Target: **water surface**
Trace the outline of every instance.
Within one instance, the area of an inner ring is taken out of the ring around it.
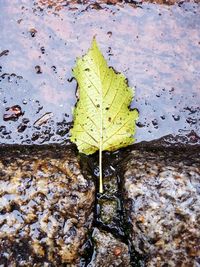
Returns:
[[[69,130],[72,119],[72,109],[76,101],[75,93],[76,83],[72,78],[72,68],[75,63],[75,58],[85,53],[90,46],[92,38],[95,34],[100,47],[110,65],[127,76],[130,86],[136,88],[135,98],[132,106],[138,109],[140,113],[136,136],[137,142],[154,140],[168,134],[185,136],[186,142],[199,143],[200,121],[200,29],[200,5],[196,3],[182,3],[168,6],[148,3],[138,4],[119,3],[115,5],[92,2],[88,4],[66,3],[66,1],[38,1],[10,1],[2,0],[0,4],[0,41],[0,143],[10,144],[15,143],[21,144],[62,143],[69,143]],[[13,118],[12,107],[18,105],[22,112]],[[4,119],[11,113],[10,119]]]

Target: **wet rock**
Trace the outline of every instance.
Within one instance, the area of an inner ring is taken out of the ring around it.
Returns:
[[[150,267],[164,266],[168,266],[172,267],[177,266],[199,266],[200,260],[200,154],[198,150],[197,149],[179,151],[179,154],[170,150],[165,152],[159,150],[154,152],[133,151],[127,160],[125,166],[124,184],[125,204],[126,212],[131,226],[131,240],[133,245],[137,252],[148,258],[145,265]]]
[[[90,1],[68,0],[37,0],[33,1],[0,1],[1,18],[0,23],[1,30],[0,37],[1,41],[0,92],[0,113],[3,114],[4,108],[19,104],[26,116],[30,121],[29,126],[24,130],[24,126],[17,131],[18,127],[21,123],[22,116],[17,122],[6,123],[0,115],[0,127],[5,126],[10,135],[10,139],[0,133],[0,142],[8,144],[16,143],[21,144],[30,144],[30,139],[33,144],[64,143],[69,142],[68,124],[72,122],[72,109],[76,101],[75,93],[77,85],[75,80],[71,80],[75,59],[85,53],[90,46],[92,38],[96,35],[98,43],[110,66],[121,72],[127,77],[130,87],[135,87],[135,98],[132,107],[138,109],[140,113],[136,134],[136,142],[151,141],[170,134],[177,135],[180,130],[193,131],[199,135],[199,121],[200,115],[199,102],[200,92],[199,88],[200,48],[200,5],[187,0],[148,0],[152,2],[156,2],[168,4],[178,2],[178,4],[168,6],[153,4],[138,0],[113,1],[107,0]],[[41,127],[39,136],[32,139],[32,135],[36,135],[35,131],[34,122],[47,112],[52,112],[55,116]],[[39,112],[37,101],[43,106],[43,111]],[[66,119],[63,125],[64,131],[60,129],[59,123]],[[64,113],[68,113],[68,117],[64,117]]]
[[[100,217],[103,223],[107,225],[113,224],[114,219],[119,217],[118,216],[117,212],[118,210],[118,203],[116,199],[110,200],[112,199],[108,199],[104,198],[106,199],[99,199],[98,204],[99,202],[100,210]]]
[[[193,131],[185,130],[186,131],[182,130],[184,131],[179,131],[179,133],[178,135],[174,135],[170,134],[149,142],[150,141],[144,141],[134,145],[135,148],[144,149],[142,148],[149,149],[157,149],[159,150],[161,148],[172,148],[176,147],[179,149],[187,149],[188,145],[189,147],[193,147],[195,149],[199,147],[200,145],[200,137],[198,133],[192,130]]]
[[[128,250],[128,246],[115,238],[114,236],[109,233],[104,232],[99,230],[95,228],[92,236],[95,243],[95,249],[94,254],[92,260],[88,266],[89,267],[118,267],[116,266],[125,267],[123,266],[129,267],[130,265],[130,259]]]
[[[86,240],[88,231],[91,227],[93,219],[94,189],[94,184],[90,177],[85,175],[81,172],[79,163],[73,151],[68,148],[52,146],[49,148],[42,146],[38,147],[1,147],[0,152],[0,266],[60,266],[78,266],[81,255],[81,248]]]

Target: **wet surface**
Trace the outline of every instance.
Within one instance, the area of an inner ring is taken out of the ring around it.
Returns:
[[[135,150],[133,146],[113,153],[103,153],[104,193],[96,195],[96,200],[94,204],[94,177],[98,185],[98,155],[77,157],[74,147],[64,146],[5,146],[0,146],[0,237],[1,241],[0,250],[0,264],[7,266],[19,263],[21,267],[33,262],[37,266],[67,266],[95,266],[131,266],[137,267],[147,266],[157,266],[154,260],[161,260],[162,264],[170,261],[171,266],[179,266],[180,260],[189,266],[199,262],[199,231],[194,230],[199,228],[199,183],[200,175],[199,148],[166,150],[145,149]],[[85,244],[86,236],[90,237]]]
[[[92,259],[88,267],[108,267],[112,266],[116,267],[120,266],[123,267],[131,267],[130,261],[130,257],[128,247],[127,245],[114,238],[114,236],[109,233],[103,232],[96,228],[95,227],[93,232],[92,237],[95,243],[95,251]]]
[[[75,93],[76,89],[76,82],[72,78],[72,68],[75,63],[75,58],[82,55],[90,46],[92,38],[95,35],[103,53],[111,66],[125,74],[129,81],[130,86],[137,87],[133,106],[139,110],[140,117],[137,123],[137,131],[136,135],[138,148],[150,147],[154,148],[173,145],[179,146],[187,144],[200,145],[200,48],[200,5],[196,3],[180,2],[172,6],[173,1],[155,1],[166,5],[160,5],[131,1],[121,2],[113,0],[107,1],[49,1],[43,0],[33,1],[0,1],[0,40],[0,144],[47,144],[52,143],[69,144],[69,131],[72,121],[72,109],[76,101]],[[122,194],[124,186],[119,173],[120,161],[131,151],[131,147],[112,154],[105,152],[103,157],[104,179],[104,194],[96,198],[93,226],[99,229],[104,240],[112,233],[114,239],[122,243],[127,255],[127,245],[129,249],[129,255],[122,260],[126,261],[130,255],[132,266],[143,266],[142,260],[146,257],[147,251],[141,256],[135,251],[137,244],[128,244],[131,239],[124,212],[124,206]],[[13,235],[8,232],[8,237],[3,240],[2,258],[3,264],[8,261],[4,250],[13,246],[13,250],[11,260],[27,261],[30,254],[38,259],[37,253],[46,252],[45,256],[39,254],[39,260],[43,265],[44,260],[49,264],[46,247],[38,247],[37,243],[32,242],[30,233],[26,238],[26,215],[20,216],[20,206],[8,204],[1,215],[4,219],[7,213],[13,213],[9,220],[10,226],[9,231],[17,231],[16,226],[25,225],[23,232],[25,238],[20,241],[21,249],[13,239]],[[6,152],[7,161],[3,162],[3,171],[8,167],[10,171],[25,165],[33,166],[35,163],[26,158],[21,161],[16,157],[26,155],[28,151],[22,151],[16,155],[14,148],[0,148],[0,154]],[[101,257],[97,245],[95,250],[95,235],[88,241],[83,248],[88,254],[82,266],[98,262]],[[92,162],[89,172],[98,180],[98,160],[96,156],[82,160],[82,171],[87,161]],[[62,148],[46,147],[45,155],[41,153],[44,161],[52,157],[59,157]],[[71,241],[75,247],[83,241],[72,229],[71,234]],[[24,188],[27,192],[37,187],[38,179],[25,183]],[[46,173],[43,168],[39,174],[44,175],[55,172],[54,167],[50,166]],[[120,245],[111,256],[117,259],[120,254]],[[73,262],[77,255],[66,253],[71,259],[67,262]],[[56,260],[55,265],[61,264],[63,259],[60,255]],[[86,229],[80,229],[78,224],[77,228],[80,234],[85,234]],[[55,212],[46,208],[41,214]],[[3,173],[2,185],[6,183],[5,173]],[[75,190],[71,188],[65,194],[71,194]],[[25,253],[24,249],[27,244],[31,245]],[[44,202],[41,197],[41,207],[35,207],[41,209]],[[20,195],[15,197],[15,201],[20,200]],[[103,243],[98,246],[101,253]],[[22,258],[17,258],[18,250]],[[146,143],[156,139],[160,141]],[[31,173],[27,169],[26,177]],[[111,248],[108,241],[108,253]],[[63,208],[69,211],[62,202]],[[77,247],[73,251],[79,253]],[[58,175],[64,175],[61,170]],[[90,217],[87,223],[91,223]],[[29,198],[28,192],[25,197]],[[1,205],[6,203],[1,201]]]
[[[135,100],[133,106],[139,110],[140,114],[136,134],[137,142],[144,141],[150,141],[171,134],[172,140],[174,135],[179,135],[183,137],[180,142],[199,143],[200,113],[200,18],[200,6],[196,3],[180,3],[176,5],[135,4],[135,2],[112,5],[115,1],[110,1],[107,5],[101,2],[81,4],[74,1],[69,4],[65,1],[36,1],[19,1],[1,1],[0,6],[1,13],[0,20],[1,35],[0,52],[0,143],[16,143],[21,144],[64,143],[69,143],[69,130],[72,119],[72,108],[76,101],[75,96],[76,82],[72,78],[71,68],[75,65],[75,58],[84,54],[90,45],[93,36],[97,35],[97,40],[109,64],[126,75],[130,85],[136,87]],[[9,112],[14,105],[20,109],[20,116],[14,116]],[[12,119],[5,119],[10,115]],[[193,137],[187,139],[188,135]]]
[[[126,158],[130,151],[127,154],[127,149],[122,149],[118,151],[113,153],[107,152],[103,154],[103,194],[98,194],[99,180],[98,153],[92,156],[87,157],[85,156],[82,157],[82,161],[87,162],[88,166],[87,171],[92,174],[96,181],[96,189],[97,187],[96,196],[95,211],[94,218],[93,227],[98,229],[104,233],[105,238],[101,239],[101,233],[100,236],[101,242],[98,242],[96,237],[91,236],[93,251],[94,249],[93,255],[92,253],[90,264],[95,267],[96,262],[99,264],[98,258],[101,253],[102,248],[105,247],[105,253],[108,255],[103,263],[106,266],[110,264],[110,260],[113,259],[113,266],[118,266],[119,260],[123,261],[123,254],[120,254],[118,259],[112,255],[113,249],[108,250],[109,246],[111,248],[108,242],[110,240],[112,244],[113,237],[117,242],[122,243],[129,248],[129,252],[128,256],[131,266],[138,267],[143,267],[144,259],[144,255],[143,257],[137,252],[135,250],[131,243],[129,229],[129,225],[127,220],[126,220],[123,197],[123,175],[121,172],[121,163],[125,157]],[[110,238],[112,234],[112,238]]]
[[[200,260],[200,221],[200,192],[199,188],[200,180],[200,155],[199,150],[189,149],[180,151],[174,150],[159,150],[151,151],[133,150],[122,164],[124,171],[124,202],[128,221],[130,226],[131,234],[131,241],[136,251],[144,256],[146,262],[145,266],[151,267],[164,266],[176,267],[181,266],[190,266],[192,267],[199,266]]]
[[[121,195],[115,170],[120,157],[117,152],[111,157],[110,153],[105,154],[104,165],[105,188],[104,195],[99,195],[94,203],[95,192],[94,179],[98,175],[97,158],[83,156],[78,158],[75,147],[50,145],[44,146],[0,145],[0,241],[0,266],[8,266],[27,266],[31,265],[38,266],[67,266],[71,267],[96,266],[110,266],[111,262],[113,266],[129,266],[130,260],[130,249],[128,245],[120,197]],[[101,265],[101,258],[106,249],[107,256]],[[109,166],[109,159],[113,161]]]
[[[17,146],[9,146],[0,148],[0,266],[35,266],[39,267],[46,266],[68,266],[72,267],[79,266],[84,266],[84,250],[87,246],[83,244],[86,240],[93,221],[93,209],[95,194],[95,187],[90,175],[80,168],[79,162],[73,150],[68,147],[60,149],[60,147],[52,146],[29,147]]]

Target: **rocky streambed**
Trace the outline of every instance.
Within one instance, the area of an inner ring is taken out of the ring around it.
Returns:
[[[115,266],[199,266],[200,262],[200,162],[200,152],[198,148],[176,151],[172,149],[164,149],[159,151],[154,149],[135,148],[119,151],[113,154],[105,153],[104,158],[104,194],[100,195],[95,190],[96,179],[98,175],[97,158],[80,156],[73,147],[53,146],[2,146],[0,154],[0,266],[102,266],[106,267]]]

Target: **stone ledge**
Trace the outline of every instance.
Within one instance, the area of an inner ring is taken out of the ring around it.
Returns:
[[[136,150],[131,152],[125,163],[124,188],[125,205],[127,218],[130,222],[131,228],[131,240],[133,245],[137,252],[146,257],[146,263],[148,267],[167,266],[173,267],[178,266],[199,266],[200,260],[200,192],[199,188],[200,180],[200,159],[198,151],[186,151],[180,154],[170,151],[165,151],[148,152]]]
[[[93,219],[93,207],[95,195],[95,189],[93,181],[88,177],[84,177],[75,153],[68,149],[52,147],[50,149],[46,148],[23,148],[23,152],[20,147],[11,149],[1,149],[0,156],[0,263],[4,266],[63,266],[63,264],[69,264],[66,266],[78,266],[81,254],[81,248],[87,237],[87,233],[91,227]]]

